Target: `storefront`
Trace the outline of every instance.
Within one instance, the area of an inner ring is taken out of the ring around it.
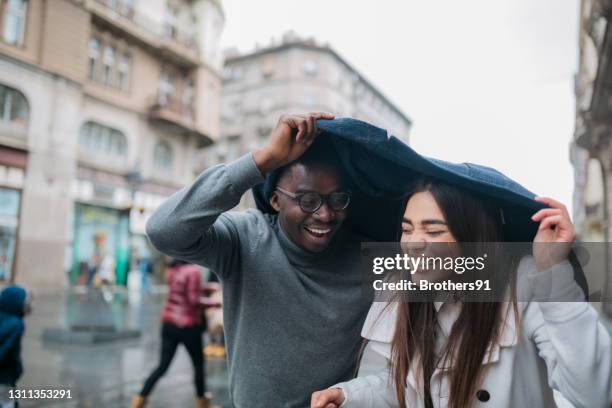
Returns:
[[[151,263],[152,283],[161,283],[165,281],[164,275],[166,262],[162,254],[157,251],[147,239],[145,229],[146,221],[157,207],[174,191],[157,186],[152,187],[146,182],[141,185],[141,189],[132,192],[128,183],[121,177],[97,170],[78,167],[79,176],[74,185],[74,205],[72,242],[69,253],[70,265],[70,280],[72,284],[86,284],[92,281],[92,275],[100,275],[93,269],[101,267],[101,257],[112,258],[114,269],[112,283],[127,285],[129,272],[138,272],[138,261],[144,259]]]
[[[19,236],[19,220],[25,174],[25,170],[27,162],[27,152],[6,147],[0,147],[0,283],[14,281],[16,268],[15,261],[18,248]]]
[[[14,262],[17,244],[19,211],[20,206],[21,194],[19,190],[0,187],[0,282],[5,281],[12,281],[14,276]]]
[[[74,206],[72,221],[72,234],[70,256],[70,280],[72,284],[89,284],[96,278],[106,280],[109,284],[126,284],[130,260],[129,204],[130,194],[123,177],[110,173],[79,166],[73,188]]]
[[[130,257],[129,236],[129,223],[128,212],[112,208],[80,203],[75,203],[73,254],[71,277],[72,283],[86,283],[96,273],[101,273],[94,270],[101,261],[95,259],[102,254],[112,257],[114,268],[112,283],[122,284],[126,283]]]

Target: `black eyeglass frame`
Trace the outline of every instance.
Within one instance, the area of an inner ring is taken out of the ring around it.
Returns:
[[[350,191],[335,191],[326,195],[321,194],[314,192],[293,193],[283,189],[277,186],[275,189],[277,191],[296,201],[300,207],[302,211],[306,212],[311,214],[316,212],[320,209],[324,202],[328,203],[329,208],[335,211],[342,211],[346,209],[349,205],[351,201],[352,196]],[[319,203],[315,209],[311,211],[304,208],[301,202],[301,198],[307,194],[316,194],[319,198]],[[333,208],[330,204],[329,200],[331,196],[339,193],[346,194],[348,198],[346,203],[343,208],[337,209]]]

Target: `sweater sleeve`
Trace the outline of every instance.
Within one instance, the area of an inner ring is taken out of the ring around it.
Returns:
[[[599,320],[598,314],[591,305],[584,301],[566,301],[576,295],[583,293],[573,279],[573,271],[571,265],[565,262],[557,265],[550,271],[537,272],[537,279],[551,280],[550,274],[556,274],[554,279],[558,284],[553,285],[547,294],[550,301],[538,302],[537,305],[542,317],[530,336],[537,346],[540,357],[544,359],[547,366],[549,385],[560,392],[569,401],[577,407],[612,407],[612,350],[610,335]],[[553,301],[560,298],[565,301]]]
[[[199,175],[195,182],[179,191],[166,200],[149,219],[146,225],[146,232],[153,245],[164,254],[210,268],[224,279],[236,267],[239,256],[239,235],[234,220],[230,214],[222,214],[238,204],[242,195],[250,188],[264,180],[254,161],[252,154],[248,154],[227,165],[219,165],[209,168]]]

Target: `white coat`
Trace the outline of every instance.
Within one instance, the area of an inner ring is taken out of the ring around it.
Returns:
[[[472,406],[485,408],[524,407],[535,408],[556,406],[553,397],[553,388],[576,407],[601,408],[612,407],[612,358],[610,334],[599,321],[597,312],[586,302],[532,302],[519,302],[520,330],[516,330],[514,315],[511,308],[499,341],[489,347],[482,364],[488,366],[484,380],[478,387]],[[399,406],[388,367],[382,371],[332,386],[343,389],[346,398],[341,408],[373,407],[379,408]],[[549,271],[537,272],[533,258],[528,256],[521,261],[518,273],[520,290],[548,287],[550,299],[581,298],[582,292],[573,279],[573,270],[567,261],[559,264]],[[385,303],[374,302],[362,329],[362,336],[370,340],[370,348],[389,360],[395,326],[396,308]],[[431,379],[431,391],[434,408],[448,407],[449,383],[448,367],[437,367]],[[461,302],[436,303],[439,337],[443,343],[460,311]],[[406,392],[406,406],[410,408],[424,407],[421,381],[416,380],[415,371],[412,364],[408,374]],[[533,293],[531,299],[541,299],[541,294]]]

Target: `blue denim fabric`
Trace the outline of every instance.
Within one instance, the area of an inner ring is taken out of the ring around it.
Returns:
[[[354,196],[347,221],[350,226],[376,241],[393,241],[397,239],[398,218],[401,211],[402,197],[409,185],[416,177],[423,176],[442,180],[488,198],[498,206],[505,222],[505,240],[510,241],[532,241],[538,226],[529,217],[544,205],[533,200],[534,194],[500,172],[492,168],[471,163],[452,163],[420,155],[406,144],[385,130],[352,118],[340,118],[332,120],[318,120],[318,127],[322,133],[319,137],[330,137],[342,166],[349,179]],[[276,184],[278,174],[274,172],[267,176],[266,182],[253,188],[258,208],[264,212],[271,213],[275,212],[268,204],[270,194]]]
[[[538,210],[547,206],[533,200],[536,195],[495,169],[472,163],[453,163],[423,156],[385,130],[362,121],[350,118],[338,118],[333,120],[318,120],[317,124],[321,134],[317,137],[329,137],[336,151],[340,164],[348,179],[353,196],[345,224],[371,241],[393,242],[399,239],[400,220],[404,209],[404,195],[411,182],[417,177],[427,177],[437,179],[465,189],[491,202],[499,208],[503,223],[504,240],[510,242],[532,242],[539,225],[531,220],[531,216]],[[252,188],[258,209],[266,213],[275,213],[268,201],[278,179],[278,171],[267,175],[265,182]],[[575,269],[575,278],[584,291],[588,293],[587,283],[580,265],[573,254],[569,257]]]

